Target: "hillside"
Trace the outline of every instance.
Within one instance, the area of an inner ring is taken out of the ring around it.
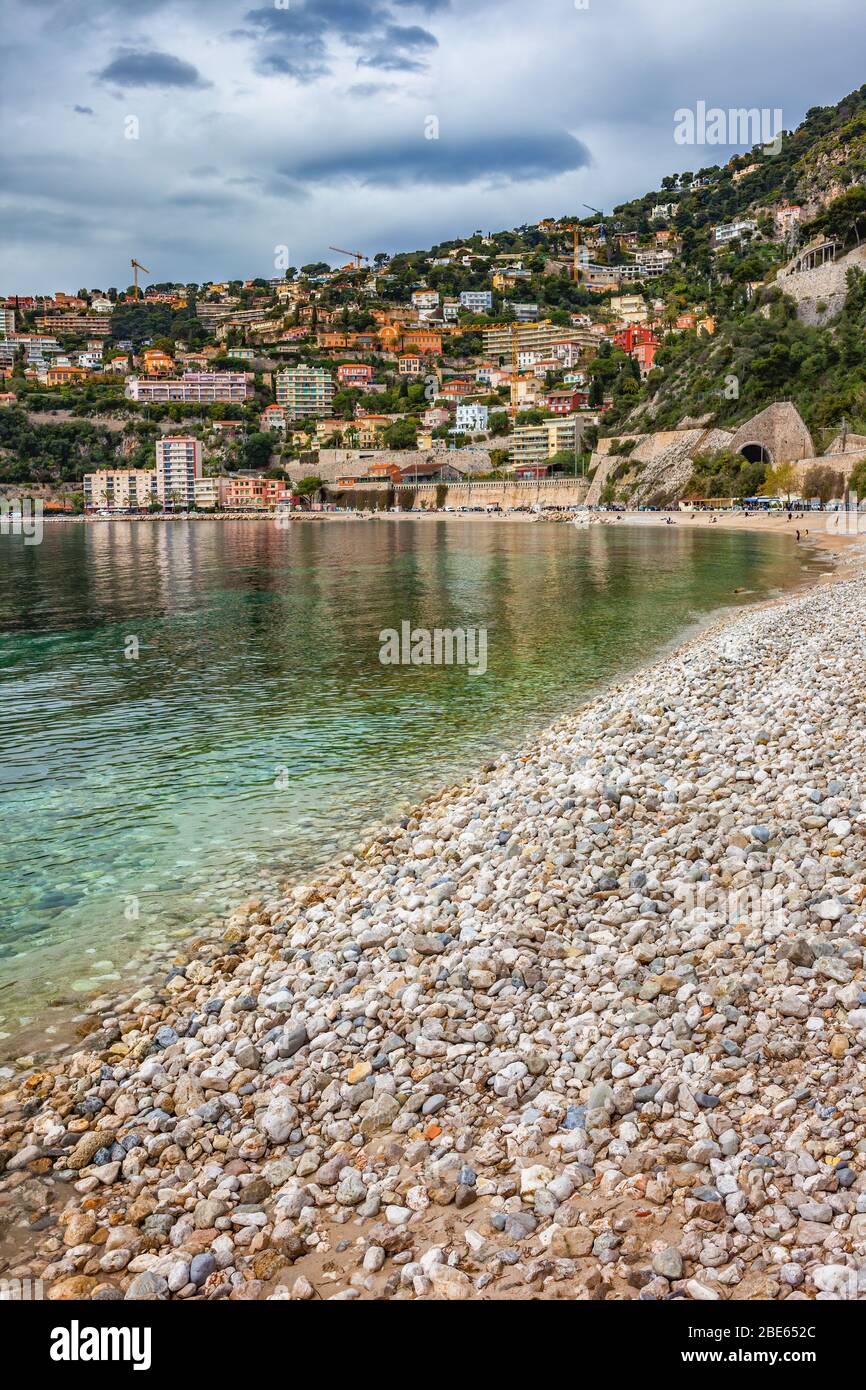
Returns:
[[[210,468],[314,466],[320,448],[357,431],[355,420],[378,421],[384,446],[412,451],[423,429],[440,443],[491,443],[500,468],[509,442],[510,349],[485,349],[484,329],[517,320],[565,330],[578,342],[580,359],[569,360],[586,392],[582,405],[603,409],[601,436],[674,430],[684,422],[730,430],[774,401],[791,400],[821,449],[838,431],[844,416],[851,431],[866,435],[866,246],[866,85],[829,108],[814,108],[773,154],[760,146],[721,165],[665,177],[660,187],[619,206],[602,222],[570,216],[468,237],[335,270],[324,261],[290,268],[275,279],[152,285],[138,303],[129,290],[83,290],[50,303],[9,297],[18,336],[38,334],[53,312],[67,363],[88,346],[87,317],[108,312],[100,366],[49,383],[43,362],[34,369],[23,348],[4,358],[8,386],[0,426],[0,482],[38,481],[74,486],[93,464],[146,464],[158,429],[176,425],[202,439]],[[244,404],[140,404],[124,388],[129,375],[146,371],[147,348],[163,354],[173,370],[248,371],[249,390]],[[289,364],[320,368],[334,375],[333,439],[306,420],[286,420],[281,437],[267,433],[261,413],[275,402],[274,374]],[[454,411],[459,396],[446,396],[448,381],[462,375],[478,405],[489,410],[489,428],[473,437],[456,435],[450,420],[424,423],[431,402]],[[834,239],[836,263],[800,274],[793,257],[816,237]],[[549,354],[545,362],[526,364],[548,393],[564,386],[568,368]],[[399,360],[410,334],[433,335],[413,376],[405,374]],[[655,358],[642,362],[622,330],[641,320],[648,326]],[[520,405],[519,424],[537,424],[544,416],[531,393]],[[343,366],[361,361],[371,369],[362,382],[338,376]],[[623,295],[643,311],[626,318]],[[573,274],[579,222],[580,280]],[[225,421],[238,422],[237,434],[220,432]],[[114,372],[117,355],[128,365]]]

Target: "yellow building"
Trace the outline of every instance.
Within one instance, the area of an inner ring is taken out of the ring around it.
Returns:
[[[102,469],[84,476],[84,488],[85,510],[135,511],[149,507],[156,497],[156,470],[134,469]]]

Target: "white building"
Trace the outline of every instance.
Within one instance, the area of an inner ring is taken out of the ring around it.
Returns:
[[[454,425],[451,432],[458,433],[473,433],[482,432],[488,429],[489,410],[486,405],[465,402],[457,405]]]
[[[459,294],[459,301],[461,306],[473,313],[485,313],[491,311],[493,299],[492,291],[482,290],[478,291],[464,291]]]
[[[190,437],[176,437],[166,436],[156,443],[156,485],[158,498],[164,507],[185,509],[193,506],[196,500],[195,489],[196,480],[202,478],[202,447],[200,441]]]
[[[729,224],[721,224],[713,228],[713,239],[716,246],[725,245],[747,234],[753,234],[757,229],[757,222],[752,219],[742,219]]]
[[[428,311],[437,308],[440,300],[440,296],[438,291],[424,288],[413,291],[411,298],[413,307],[420,311]]]

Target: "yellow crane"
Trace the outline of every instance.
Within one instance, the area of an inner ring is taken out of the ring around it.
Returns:
[[[144,266],[134,258],[131,258],[131,265],[134,275],[134,298],[137,303],[139,299],[139,290],[138,275],[139,269],[146,274],[152,273]]]
[[[519,410],[519,329],[518,324],[515,320],[511,325],[511,372],[510,395],[510,410],[512,421],[516,422]]]
[[[355,269],[360,271],[362,261],[369,262],[369,257],[360,252],[348,250],[334,246],[329,246],[329,249],[351,257],[356,262]]]
[[[573,232],[573,278],[575,283],[579,283],[580,277],[579,252],[580,246],[580,228],[579,224],[574,224],[564,230]]]

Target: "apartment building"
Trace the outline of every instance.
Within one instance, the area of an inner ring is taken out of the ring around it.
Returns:
[[[584,431],[598,420],[597,415],[573,415],[544,421],[536,425],[517,426],[510,437],[510,452],[514,468],[545,464],[547,460],[559,452],[579,449]]]
[[[37,326],[43,333],[57,335],[107,337],[111,331],[111,315],[90,314],[69,312],[67,313],[48,313],[37,318]]]
[[[462,307],[473,313],[488,313],[492,308],[493,298],[492,291],[485,290],[481,291],[462,291],[459,296],[459,302]]]
[[[196,507],[205,510],[213,510],[220,509],[226,506],[230,479],[223,477],[209,477],[207,478],[195,478],[194,483],[194,503]]]
[[[230,509],[273,509],[280,505],[290,504],[292,499],[291,483],[284,479],[273,479],[260,477],[237,477],[225,480],[225,506]]]
[[[420,312],[433,310],[438,307],[440,300],[439,292],[431,289],[424,288],[413,291],[411,297],[411,301],[414,308]]]
[[[219,372],[185,372],[181,378],[145,380],[132,376],[125,386],[125,394],[131,400],[149,403],[165,403],[175,401],[201,403],[205,404],[218,402],[243,404],[249,393],[249,385],[245,373]]]
[[[539,305],[536,303],[515,303],[511,306],[517,321],[523,323],[537,321],[539,313]]]
[[[572,326],[562,327],[555,325],[548,320],[543,320],[538,322],[518,323],[516,327],[518,352],[537,350],[548,356],[553,344],[575,340],[579,335]],[[501,358],[511,360],[512,326],[507,323],[483,330],[483,350],[485,357]]]
[[[15,332],[15,311],[13,307],[7,306],[0,306],[0,336],[5,338]]]
[[[185,509],[195,504],[195,482],[202,477],[202,445],[196,438],[166,436],[156,442],[156,485],[158,497],[163,507]]]
[[[113,511],[134,512],[147,509],[156,498],[156,474],[154,470],[136,469],[101,469],[84,476],[84,493],[85,511]]]
[[[402,375],[419,375],[422,371],[422,359],[420,355],[416,353],[403,353],[398,359],[398,373]]]
[[[332,374],[325,369],[302,364],[275,373],[275,391],[277,403],[285,407],[288,419],[316,416],[331,416],[333,409],[334,385]]]

